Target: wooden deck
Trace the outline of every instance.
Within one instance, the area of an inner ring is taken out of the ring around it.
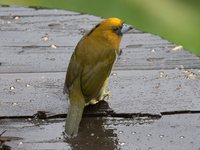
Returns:
[[[32,8],[14,7],[0,7],[0,149],[10,148],[17,149],[60,149],[105,150],[121,149],[124,150],[162,150],[186,150],[190,149],[195,150],[200,150],[200,59],[187,51],[170,42],[155,35],[134,30],[124,36],[121,46],[123,50],[123,54],[118,59],[116,63],[110,79],[109,86],[112,94],[108,102],[104,102],[86,108],[80,128],[79,137],[72,139],[63,139],[64,123],[68,105],[65,96],[62,92],[65,74],[70,57],[74,48],[82,35],[90,29],[102,19],[94,16],[80,13],[60,10],[49,10],[45,9],[37,10]]]

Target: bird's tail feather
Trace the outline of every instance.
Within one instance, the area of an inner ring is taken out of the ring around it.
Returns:
[[[79,125],[81,121],[83,112],[85,105],[85,104],[83,101],[82,103],[78,102],[75,102],[71,103],[69,107],[66,121],[65,126],[65,132],[68,136],[73,137],[77,135],[79,127]]]

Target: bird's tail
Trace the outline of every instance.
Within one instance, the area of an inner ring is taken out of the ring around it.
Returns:
[[[74,102],[72,102],[69,107],[66,121],[65,126],[65,132],[68,136],[73,137],[77,135],[79,127],[79,125],[81,121],[83,112],[85,105],[85,103],[84,102],[76,101]]]

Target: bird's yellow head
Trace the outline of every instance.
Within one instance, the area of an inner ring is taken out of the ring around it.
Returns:
[[[123,23],[123,21],[117,18],[109,18],[104,20],[98,24],[90,31],[89,35],[93,33],[93,31],[95,31],[94,33],[98,33],[100,32],[101,34],[106,32],[112,35],[114,34],[118,36],[121,36],[126,32],[132,29],[132,26],[128,25]]]
[[[104,20],[95,26],[86,36],[93,37],[96,39],[100,39],[101,41],[105,41],[110,43],[110,46],[113,46],[115,48],[119,47],[119,46],[121,39],[122,35],[128,31],[132,29],[132,26],[126,24],[121,20],[117,18],[109,18]]]

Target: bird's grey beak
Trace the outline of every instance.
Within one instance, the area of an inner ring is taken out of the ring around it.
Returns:
[[[123,34],[127,32],[132,29],[134,28],[132,26],[127,24],[123,24],[122,28],[121,29],[121,33]]]

